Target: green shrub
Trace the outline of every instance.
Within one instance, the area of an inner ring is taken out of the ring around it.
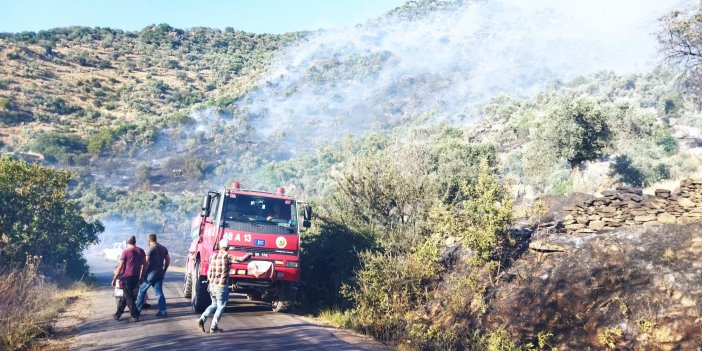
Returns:
[[[11,108],[12,104],[11,100],[9,98],[1,97],[0,98],[0,111],[8,110]]]
[[[488,260],[494,257],[498,249],[503,246],[506,239],[506,229],[511,220],[512,210],[512,200],[506,187],[502,184],[497,175],[490,170],[486,160],[480,163],[480,171],[475,182],[463,183],[460,188],[461,193],[465,199],[458,206],[450,207],[443,205],[436,206],[432,211],[432,230],[444,237],[455,237],[462,243],[476,252],[481,259]]]
[[[59,115],[67,115],[82,111],[82,108],[72,105],[68,103],[64,100],[60,98],[56,97],[49,97],[45,103],[46,108],[51,112],[55,113]]]
[[[346,309],[351,307],[349,300],[339,294],[343,285],[349,282],[356,271],[361,265],[360,253],[374,248],[375,243],[370,235],[353,231],[342,224],[328,219],[315,222],[315,226],[301,235],[301,258],[304,263],[302,267],[302,281],[300,298],[303,306],[310,311],[338,308]]]
[[[80,208],[68,198],[66,190],[71,174],[66,171],[58,171],[6,157],[0,157],[0,229],[2,233],[0,244],[0,262],[4,267],[14,263],[22,264],[27,255],[42,256],[45,264],[52,269],[63,269],[68,276],[79,277],[87,273],[87,267],[81,253],[87,246],[97,242],[97,234],[105,230],[100,222],[87,223],[80,214]]]
[[[671,156],[677,153],[678,149],[678,145],[676,140],[671,134],[669,129],[664,128],[659,131],[656,141],[656,144],[662,148],[664,152],[667,156]]]
[[[82,156],[87,150],[87,145],[82,139],[76,136],[57,132],[47,132],[38,134],[30,145],[30,150],[43,154],[48,161],[55,162],[59,162],[65,164],[74,164],[82,161]]]
[[[414,312],[431,298],[430,287],[437,283],[441,273],[445,270],[440,261],[438,246],[438,236],[412,248],[407,254],[399,255],[391,253],[376,253],[366,252],[361,255],[362,268],[357,272],[356,281],[357,287],[346,294],[354,301],[355,306],[352,312],[352,320],[355,327],[383,341],[393,341],[405,339],[413,329],[423,328],[415,323],[422,325],[428,321],[419,320]]]

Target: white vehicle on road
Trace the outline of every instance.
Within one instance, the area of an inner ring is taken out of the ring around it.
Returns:
[[[105,259],[113,261],[118,261],[120,257],[123,250],[126,249],[126,244],[123,242],[119,243],[114,243],[109,246],[109,247],[104,249],[103,251],[105,258]]]

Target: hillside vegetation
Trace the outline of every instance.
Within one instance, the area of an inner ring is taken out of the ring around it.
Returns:
[[[0,34],[0,137],[5,149],[21,148],[38,137],[61,139],[46,143],[65,148],[64,153],[42,147],[37,148],[63,163],[78,161],[62,154],[73,154],[80,159],[80,153],[98,154],[114,150],[122,152],[134,143],[142,145],[153,140],[156,129],[181,122],[193,111],[209,105],[228,105],[253,85],[276,51],[305,34],[299,33],[276,35],[246,33],[229,28],[223,31],[205,28],[182,30],[163,24],[146,27],[137,33],[105,28],[70,27],[37,32]]]

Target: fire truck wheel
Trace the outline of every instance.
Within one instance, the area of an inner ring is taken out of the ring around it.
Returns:
[[[285,312],[289,310],[291,306],[291,301],[283,300],[274,300],[271,304],[273,313],[274,312]]]
[[[186,298],[191,298],[192,292],[192,278],[191,274],[186,274],[184,275],[183,296]]]
[[[207,285],[201,281],[203,280],[199,275],[200,267],[200,263],[198,260],[195,265],[194,269],[192,273],[191,305],[194,312],[201,313],[211,304],[211,299],[209,294],[207,290]]]

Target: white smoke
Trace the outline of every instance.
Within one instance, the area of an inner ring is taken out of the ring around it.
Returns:
[[[237,103],[256,118],[253,126],[269,140],[284,140],[293,154],[301,149],[295,145],[317,145],[338,139],[343,135],[388,128],[409,121],[416,123],[444,120],[469,122],[475,115],[477,105],[498,94],[530,95],[556,79],[565,80],[602,70],[612,70],[618,73],[638,73],[652,69],[659,61],[654,33],[658,30],[657,18],[674,8],[690,5],[691,0],[676,4],[657,0],[595,0],[587,1],[531,0],[460,1],[449,5],[430,3],[436,10],[398,13],[351,28],[317,32],[279,56],[257,88]],[[418,7],[427,6],[427,2],[409,4]]]

